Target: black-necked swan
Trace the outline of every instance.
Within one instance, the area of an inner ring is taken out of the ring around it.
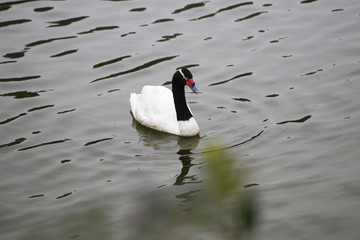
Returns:
[[[136,121],[145,126],[156,130],[180,136],[194,136],[199,134],[199,127],[193,116],[191,111],[186,102],[184,87],[188,85],[195,94],[199,92],[196,87],[191,72],[185,68],[181,68],[174,73],[172,80],[172,91],[164,86],[144,86],[140,94],[132,93],[130,95],[130,105],[132,114]]]

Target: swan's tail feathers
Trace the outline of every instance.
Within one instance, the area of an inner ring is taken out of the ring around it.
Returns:
[[[132,114],[135,115],[135,111],[138,100],[139,94],[133,93],[130,94],[130,100],[129,98],[131,109]]]

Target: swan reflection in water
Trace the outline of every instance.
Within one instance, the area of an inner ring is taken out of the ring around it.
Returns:
[[[169,201],[169,196],[161,191],[152,191],[152,195],[147,195],[142,209],[136,217],[136,225],[133,239],[142,239],[146,236],[152,239],[189,239],[200,236],[204,239],[212,239],[214,235],[219,239],[252,239],[252,232],[256,223],[257,209],[256,195],[254,191],[245,188],[260,185],[255,183],[245,185],[244,170],[238,166],[238,161],[236,157],[227,153],[226,149],[245,143],[261,135],[263,131],[245,141],[230,146],[226,146],[216,141],[205,144],[205,152],[196,151],[196,155],[192,152],[199,144],[200,137],[186,138],[155,131],[144,127],[134,121],[133,126],[138,132],[141,141],[144,145],[159,151],[177,153],[182,164],[182,168],[173,185],[181,185],[189,183],[200,183],[193,186],[176,189],[186,192],[175,195],[176,201]],[[197,180],[197,176],[189,176],[190,168],[196,164],[191,163],[200,156],[204,167],[199,170],[201,181]]]
[[[139,135],[139,139],[143,144],[145,146],[153,148],[154,150],[175,151],[179,155],[179,159],[182,164],[182,168],[180,174],[176,178],[176,180],[173,185],[182,185],[186,183],[198,183],[197,179],[195,175],[191,176],[188,176],[189,171],[192,166],[197,165],[191,163],[194,159],[193,155],[192,150],[197,148],[200,139],[199,135],[191,137],[181,137],[174,135],[158,131],[145,127],[140,124],[133,118],[132,126],[136,129]]]

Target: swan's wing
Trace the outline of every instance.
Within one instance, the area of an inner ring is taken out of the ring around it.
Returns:
[[[157,130],[166,132],[174,134],[178,134],[179,130],[173,96],[172,92],[168,88],[161,86],[144,86],[142,90],[141,94],[131,94],[130,99],[131,109],[136,120],[143,125]]]

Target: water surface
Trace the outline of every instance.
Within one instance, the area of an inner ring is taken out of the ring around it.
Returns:
[[[30,234],[45,236],[59,230],[59,221],[69,214],[98,208],[107,209],[111,228],[120,229],[115,234],[119,240],[128,232],[122,227],[128,216],[137,212],[145,199],[143,194],[161,192],[171,201],[185,201],[187,194],[203,179],[199,173],[202,147],[206,141],[219,137],[224,140],[229,151],[239,157],[239,163],[251,173],[248,180],[260,193],[261,215],[255,236],[259,239],[355,239],[359,234],[360,170],[359,127],[360,27],[360,4],[356,0],[340,1],[193,1],[86,1],[67,0],[63,1],[11,1],[0,3],[0,135],[0,213],[0,239],[19,239]],[[196,95],[187,90],[187,99],[201,130],[198,138],[182,138],[146,129],[134,122],[129,111],[129,93],[140,92],[143,85],[168,85],[175,70],[186,65],[192,72],[200,93]],[[64,238],[77,237],[76,233],[68,235]]]

